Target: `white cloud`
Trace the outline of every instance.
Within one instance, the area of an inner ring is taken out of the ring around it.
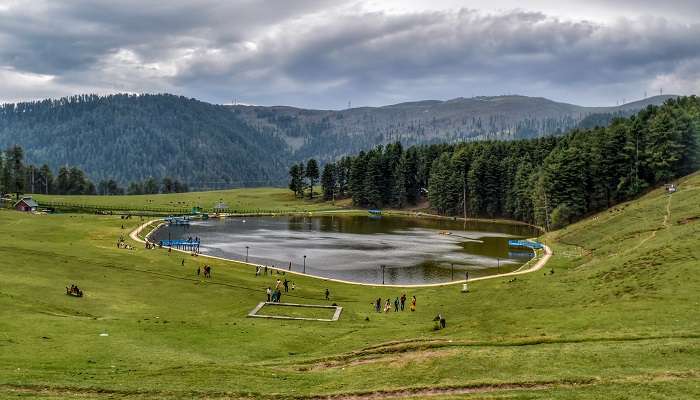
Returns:
[[[166,3],[145,3],[135,0],[104,2],[82,1],[59,3],[38,0],[31,8],[7,2],[0,10],[0,102],[88,92],[172,92],[215,102],[227,102],[234,98],[255,104],[286,104],[324,108],[344,107],[349,99],[356,105],[376,105],[407,100],[510,93],[543,96],[586,105],[615,103],[619,98],[636,98],[663,85],[667,93],[697,93],[700,58],[700,24],[688,23],[680,14],[700,16],[691,1],[673,0],[673,11],[665,11],[652,1],[619,0],[615,9],[603,1],[527,2],[531,10],[511,10],[521,3],[507,0],[477,1],[351,1],[309,0],[300,1],[240,0],[231,2],[174,0]]]

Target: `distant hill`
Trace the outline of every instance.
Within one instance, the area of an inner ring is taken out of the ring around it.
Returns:
[[[169,176],[185,180],[195,188],[218,188],[236,186],[264,186],[284,184],[290,155],[285,141],[272,135],[258,132],[250,127],[227,108],[173,95],[117,95],[102,97],[89,95],[30,103],[11,104],[0,107],[0,149],[12,144],[20,144],[25,150],[28,163],[47,163],[54,169],[65,164],[80,166],[95,181],[107,178],[115,178],[123,183],[151,176],[158,178]]]
[[[428,100],[377,107],[364,107],[338,111],[301,109],[292,107],[222,106],[166,94],[140,96],[120,94],[107,96],[83,95],[60,99],[4,105],[0,107],[0,149],[16,143],[25,149],[28,163],[48,163],[53,169],[66,164],[80,166],[94,181],[112,177],[123,183],[151,176],[158,178],[169,176],[186,181],[192,189],[206,189],[245,186],[280,186],[286,183],[288,166],[294,162],[312,157],[325,161],[398,140],[405,145],[490,139],[515,139],[559,134],[582,124],[608,124],[612,118],[636,111],[650,104],[657,105],[674,96],[658,96],[617,107],[583,107],[539,98],[516,96],[461,98],[445,101]]]
[[[333,159],[349,153],[355,153],[379,144],[400,141],[405,145],[471,140],[528,138],[560,134],[578,126],[583,122],[587,125],[597,122],[606,126],[613,118],[627,116],[649,105],[658,105],[675,96],[657,96],[615,107],[586,107],[556,102],[543,98],[520,96],[507,96],[460,98],[444,101],[433,100],[403,103],[379,107],[362,107],[338,111],[326,110],[309,110],[290,107],[232,106],[234,111],[257,130],[275,135],[285,140],[298,158]]]

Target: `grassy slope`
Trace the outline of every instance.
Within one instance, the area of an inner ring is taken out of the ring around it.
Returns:
[[[190,210],[195,206],[211,209],[221,200],[229,207],[243,212],[266,211],[314,211],[338,208],[329,202],[302,200],[296,199],[290,190],[279,188],[247,188],[216,191],[163,194],[148,195],[122,196],[44,195],[38,194],[33,196],[41,203],[52,202],[75,205],[122,209],[161,208]],[[348,202],[337,202],[338,207]]]
[[[245,315],[264,297],[264,290],[276,277],[255,277],[252,269],[238,264],[214,262],[213,280],[198,280],[193,271],[202,261],[186,256],[186,267],[180,267],[181,255],[157,250],[121,250],[113,247],[123,221],[116,217],[81,215],[32,216],[0,210],[0,225],[5,238],[0,247],[0,395],[100,398],[108,396],[133,398],[255,395],[341,393],[404,389],[479,387],[490,391],[465,395],[481,398],[697,398],[700,394],[700,334],[698,274],[700,220],[683,224],[678,221],[700,216],[700,174],[683,181],[671,199],[660,190],[548,236],[555,254],[547,268],[554,267],[555,274],[533,273],[508,284],[506,278],[474,283],[470,294],[461,294],[457,286],[408,290],[408,295],[418,295],[418,312],[376,314],[370,311],[370,300],[401,294],[395,289],[343,285],[295,276],[297,290],[284,301],[324,304],[323,289],[330,288],[333,301],[345,307],[337,323],[245,319]],[[63,295],[63,286],[76,281],[87,293],[82,300]],[[439,310],[447,315],[448,329],[433,332],[432,318]],[[129,229],[140,222],[129,220]]]

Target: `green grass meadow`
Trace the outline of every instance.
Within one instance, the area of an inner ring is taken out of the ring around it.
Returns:
[[[343,306],[338,322],[280,320],[245,317],[265,296],[265,287],[272,286],[279,275],[255,277],[253,267],[161,250],[147,250],[134,241],[135,250],[117,249],[116,240],[141,224],[141,219],[83,214],[32,215],[0,209],[0,398],[178,399],[183,398],[363,398],[403,397],[449,399],[700,399],[700,174],[679,181],[679,191],[670,197],[660,189],[544,237],[555,253],[544,269],[510,281],[506,277],[471,283],[469,293],[460,293],[461,285],[409,289],[341,284],[288,273],[297,288],[282,298],[286,302]],[[296,210],[315,206],[271,191],[266,197],[245,188],[223,201]],[[417,312],[375,313],[370,303],[378,297],[393,299],[403,293],[417,296]],[[224,195],[214,192],[151,196],[161,205],[176,201],[212,203]],[[81,199],[85,202],[140,202],[139,196]],[[85,292],[84,298],[67,297],[64,287],[76,282]],[[206,262],[214,266],[211,280],[198,277],[194,271]],[[440,312],[447,317],[447,329],[434,330],[433,317]],[[331,300],[324,300],[324,289],[330,289]]]
[[[90,195],[48,195],[36,194],[32,196],[41,204],[51,204],[90,207],[114,210],[159,210],[188,212],[195,206],[211,212],[218,203],[222,202],[232,211],[244,213],[269,212],[310,212],[336,209],[341,206],[348,205],[348,201],[339,201],[334,204],[330,202],[323,202],[318,192],[313,200],[296,198],[290,190],[281,188],[246,188],[215,191],[143,195],[94,196]]]

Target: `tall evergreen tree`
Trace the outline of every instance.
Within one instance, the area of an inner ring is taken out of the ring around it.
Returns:
[[[319,178],[320,173],[317,161],[314,159],[310,159],[307,163],[305,174],[306,177],[309,181],[309,187],[310,189],[309,198],[312,199],[314,194],[313,189],[316,182]]]

